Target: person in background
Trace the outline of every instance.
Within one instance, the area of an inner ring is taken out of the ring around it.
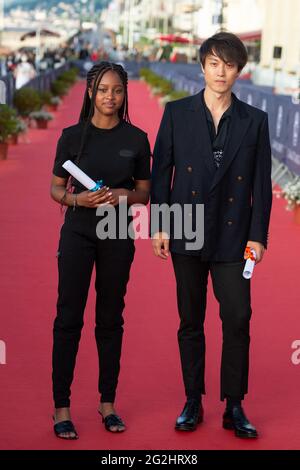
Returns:
[[[13,72],[16,82],[16,89],[18,90],[35,77],[36,75],[35,69],[31,63],[29,63],[27,56],[23,54],[21,57],[20,61],[16,67]]]

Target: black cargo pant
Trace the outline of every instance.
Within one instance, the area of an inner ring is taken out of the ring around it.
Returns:
[[[69,207],[61,233],[58,252],[58,263],[59,277],[57,311],[53,330],[54,340],[52,361],[53,367],[53,395],[56,408],[70,406],[70,390],[74,372],[76,358],[83,325],[83,318],[92,272],[94,265],[96,270],[96,321],[95,332],[99,361],[99,391],[102,402],[114,402],[120,367],[120,360],[123,330],[123,318],[124,300],[130,269],[134,256],[134,242],[131,238],[123,239],[111,239],[101,240],[96,237],[96,226],[99,220],[94,209],[78,208],[74,212]]]
[[[249,327],[251,315],[250,281],[243,278],[242,274],[245,262],[225,263],[212,263],[201,261],[200,257],[195,256],[172,253],[172,258],[177,284],[177,299],[180,318],[180,326],[178,332],[178,338],[186,397],[199,399],[205,392],[204,374],[205,370],[205,344],[204,325],[206,306],[207,287],[208,275],[211,274],[213,288],[215,296],[220,306],[220,316],[222,323],[223,341],[221,367],[221,400],[227,397],[243,399],[248,390],[249,348],[250,342]]]

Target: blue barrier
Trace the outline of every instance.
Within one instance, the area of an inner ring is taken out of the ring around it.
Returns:
[[[294,104],[290,96],[284,95],[273,95],[271,87],[257,86],[242,80],[238,80],[234,87],[234,91],[239,99],[268,113],[270,136],[273,155],[291,171],[300,177],[300,104]],[[170,80],[176,90],[184,90],[191,94],[199,92],[204,86],[204,78],[201,72],[200,66],[196,64],[173,64],[172,63],[151,63],[149,67],[154,72]]]
[[[48,91],[50,88],[52,82],[57,79],[57,77],[67,70],[71,67],[71,63],[65,63],[64,65],[56,69],[48,70],[38,75],[30,81],[25,84],[24,87],[29,87],[34,89],[38,91]],[[0,76],[0,79],[5,82],[6,88],[6,98],[7,104],[12,105],[13,103],[13,98],[15,91],[15,80],[11,72],[9,74],[3,77]]]
[[[0,79],[5,83],[6,89],[6,103],[10,105],[12,104],[14,91],[15,89],[15,81],[13,76],[11,73],[3,77],[0,76]]]
[[[282,95],[273,95],[271,87],[257,86],[252,84],[248,81],[238,80],[235,85],[234,90],[239,99],[268,113],[270,134],[273,155],[282,163],[284,163],[291,171],[300,176],[300,140],[299,136],[300,120],[300,104],[293,104],[290,96]],[[178,64],[158,62],[154,62],[150,63],[146,61],[141,62],[127,61],[121,62],[128,74],[129,78],[134,79],[139,77],[139,72],[141,68],[148,67],[156,73],[170,80],[176,90],[184,90],[191,94],[195,94],[201,90],[205,84],[203,75],[199,64]],[[73,61],[66,64],[60,68],[43,73],[25,85],[40,90],[48,90],[52,81],[65,70],[74,65],[80,69],[82,75],[86,75],[87,70],[84,67],[85,61]],[[7,100],[8,104],[12,104],[14,89],[14,79],[11,74],[5,77],[0,77],[5,82],[7,89]]]
[[[286,164],[289,169],[298,175],[300,175],[300,105],[290,104],[288,114],[288,122],[286,140]]]

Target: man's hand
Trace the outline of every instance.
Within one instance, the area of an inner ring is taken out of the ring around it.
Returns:
[[[152,238],[152,245],[154,254],[164,260],[168,259],[169,253],[169,236],[167,233],[163,232],[156,232]]]
[[[256,254],[256,264],[258,264],[262,260],[264,253],[265,249],[263,245],[259,242],[252,241],[248,241],[247,244],[247,246],[254,250]],[[244,253],[244,259],[246,259],[246,255]]]

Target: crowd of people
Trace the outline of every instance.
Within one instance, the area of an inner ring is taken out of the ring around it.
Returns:
[[[5,56],[0,57],[0,75],[4,76],[9,73],[14,73],[18,66],[23,63],[27,62],[36,72],[38,68],[41,71],[61,66],[67,60],[73,57],[73,52],[71,48],[48,49],[44,51],[43,55],[38,60],[36,54],[36,49],[32,48],[21,48],[21,49],[14,51],[10,53]]]

